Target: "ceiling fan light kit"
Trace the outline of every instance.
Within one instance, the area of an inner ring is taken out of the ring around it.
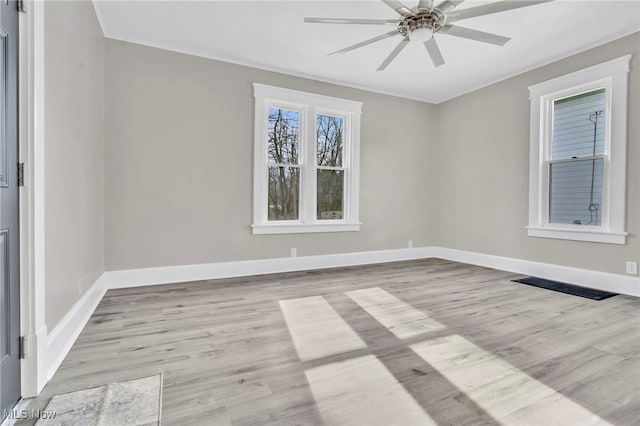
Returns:
[[[418,8],[413,14],[405,16],[398,24],[398,33],[403,36],[408,36],[410,40],[424,42],[431,38],[435,32],[440,30],[444,22],[444,15],[437,9],[431,10]]]
[[[331,18],[305,18],[305,22],[311,23],[372,25],[396,25],[395,30],[328,54],[332,56],[339,55],[397,35],[403,38],[377,69],[377,71],[382,71],[393,61],[410,41],[415,41],[423,43],[431,60],[435,67],[442,66],[445,62],[436,40],[435,33],[448,35],[501,46],[506,44],[511,38],[450,24],[462,20],[491,14],[547,2],[554,0],[514,1],[501,1],[456,11],[455,8],[465,0],[446,0],[434,6],[433,0],[420,0],[417,6],[413,9],[406,6],[398,0],[382,0],[385,4],[393,9],[400,15],[400,19],[353,19]]]

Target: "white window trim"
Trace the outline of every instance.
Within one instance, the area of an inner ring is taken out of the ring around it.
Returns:
[[[255,113],[253,203],[253,215],[252,234],[280,234],[359,231],[361,223],[359,221],[359,153],[361,102],[348,100],[254,83]],[[300,126],[301,177],[300,219],[295,221],[268,221],[267,211],[268,187],[268,172],[266,139],[268,112],[269,106],[276,105],[301,111],[301,123],[312,119],[314,124],[317,112],[345,117],[345,134],[349,135],[343,156],[345,171],[345,182],[342,220],[316,220],[316,204],[315,193],[307,188],[315,188],[316,176],[316,158],[315,149],[305,149],[306,146],[315,146],[315,126]]]
[[[627,108],[629,63],[632,55],[626,55],[619,58],[544,82],[529,87],[531,111],[530,122],[530,168],[529,191],[529,224],[526,228],[529,236],[617,244],[626,244],[625,219],[627,131]],[[561,225],[548,223],[548,179],[545,167],[545,149],[549,149],[551,133],[550,109],[553,99],[602,87],[606,88],[607,98],[607,145],[604,150],[608,157],[605,165],[602,226]]]

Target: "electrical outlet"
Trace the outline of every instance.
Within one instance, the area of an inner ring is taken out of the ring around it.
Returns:
[[[290,255],[292,257],[296,257],[297,255],[297,249],[295,248],[291,248]]]
[[[637,275],[638,273],[638,263],[634,261],[627,261],[626,264],[626,273],[632,275]]]
[[[413,240],[408,240],[408,248],[413,248]]]

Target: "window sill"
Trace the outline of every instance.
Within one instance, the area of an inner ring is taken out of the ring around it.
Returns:
[[[327,223],[305,224],[296,224],[274,224],[252,225],[252,234],[256,235],[263,234],[285,234],[308,233],[342,232],[352,232],[360,230],[360,223],[341,223],[331,224]]]
[[[625,245],[627,233],[625,232],[614,232],[591,230],[587,230],[568,228],[557,228],[533,226],[527,226],[528,236],[533,237],[537,237],[569,240],[593,242]]]

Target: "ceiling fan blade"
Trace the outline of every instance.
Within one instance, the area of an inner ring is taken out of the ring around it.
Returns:
[[[465,0],[446,0],[436,6],[436,9],[440,10],[441,12],[446,13],[450,11],[456,7]]]
[[[412,10],[397,0],[382,0],[384,3],[393,9],[399,14],[402,16],[412,15]]]
[[[356,49],[376,42],[399,34],[397,30],[392,31],[373,38],[364,41],[347,47],[337,51],[330,53],[329,56],[334,56],[348,52]]]
[[[445,62],[440,50],[434,37],[433,37],[423,43],[435,67],[438,67],[444,64]]]
[[[305,23],[312,23],[335,24],[353,24],[376,25],[396,25],[400,22],[399,20],[369,19],[353,19],[331,18],[315,18],[305,17],[304,20]]]
[[[433,9],[433,0],[420,0],[417,7],[419,9],[429,9],[429,10]]]
[[[526,7],[542,3],[553,1],[554,0],[537,0],[535,1],[524,0],[520,1],[502,1],[465,9],[453,12],[448,15],[447,22],[455,22],[461,20],[505,11],[518,8]]]
[[[450,25],[444,25],[439,31],[439,33],[460,37],[496,45],[502,46],[512,39],[507,37],[462,27]]]
[[[400,42],[387,57],[383,62],[378,68],[376,71],[383,71],[398,55],[406,46],[409,42],[409,38],[405,37]]]

